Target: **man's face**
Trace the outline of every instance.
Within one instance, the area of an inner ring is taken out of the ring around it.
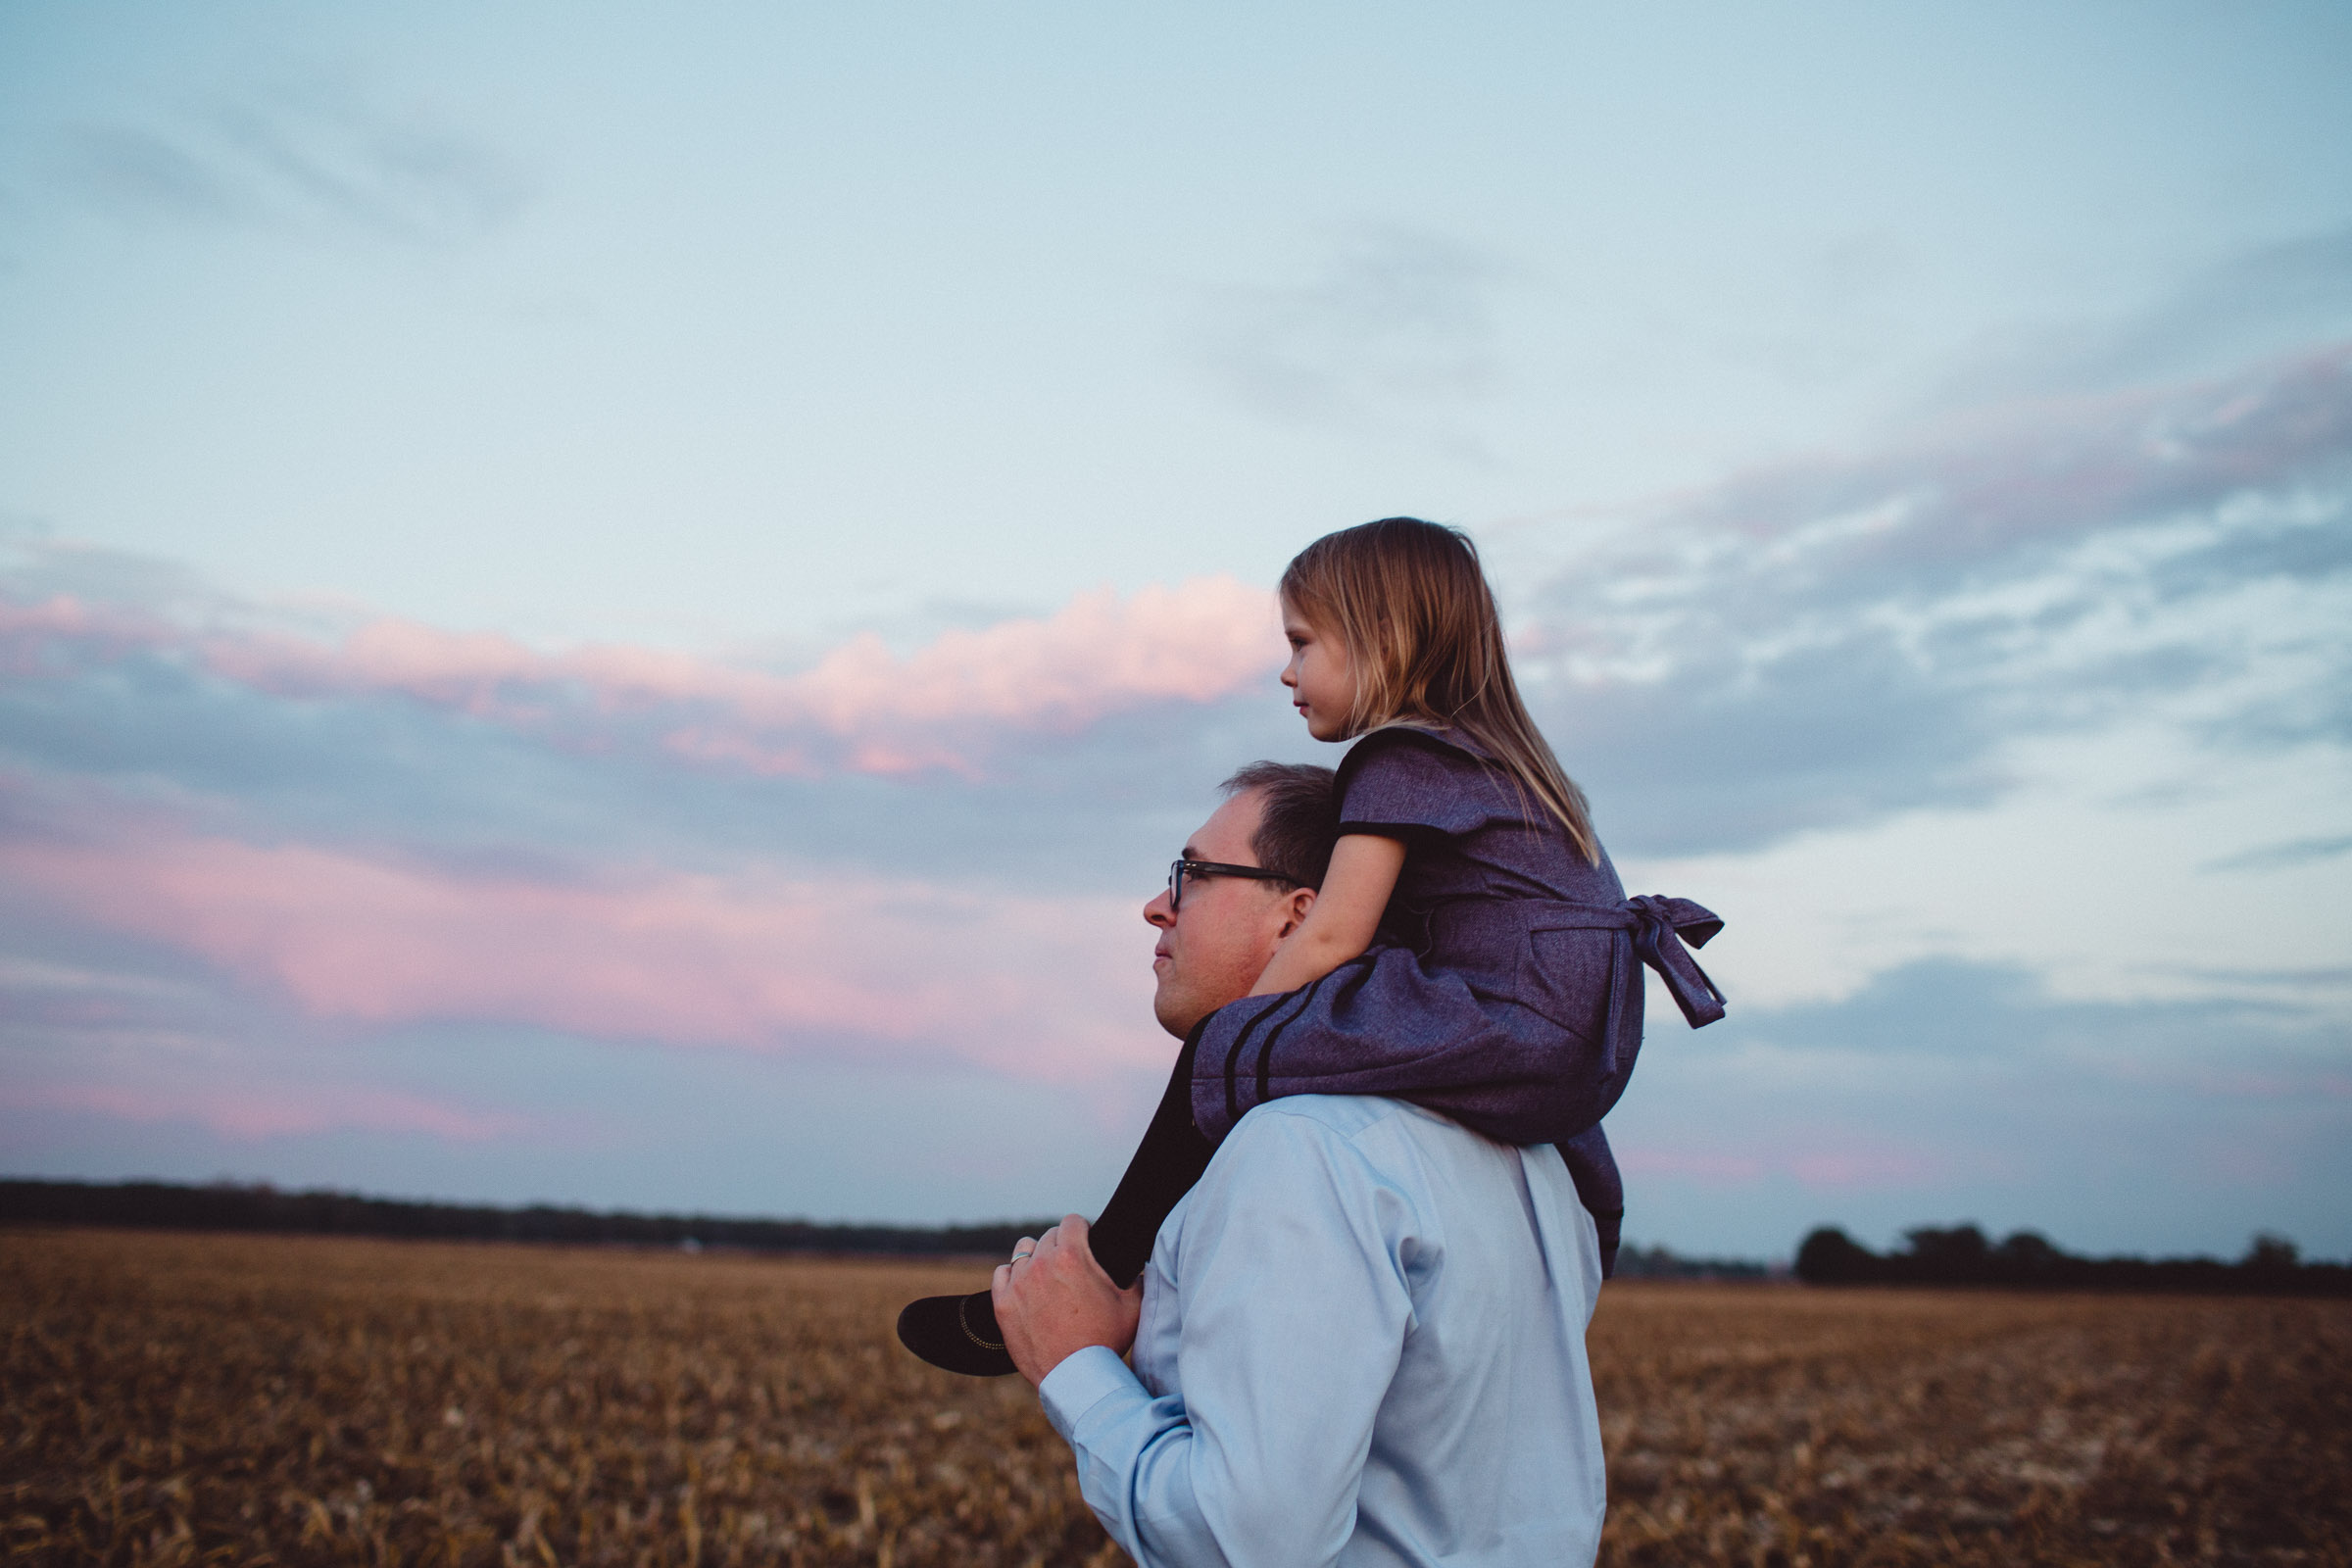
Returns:
[[[1277,882],[1236,877],[1205,876],[1186,879],[1181,909],[1171,912],[1165,890],[1144,906],[1144,917],[1161,933],[1154,950],[1154,1016],[1169,1033],[1182,1039],[1205,1014],[1248,994],[1275,951],[1315,900],[1313,891]],[[1262,792],[1249,789],[1227,800],[1184,845],[1184,858],[1243,865],[1259,864],[1251,843],[1262,813]]]

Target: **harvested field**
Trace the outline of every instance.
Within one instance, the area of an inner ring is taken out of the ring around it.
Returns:
[[[1619,1564],[2352,1564],[2352,1302],[2335,1300],[1627,1285],[1607,1287],[1590,1340],[1610,1465],[1610,1512],[1601,1561]]]
[[[7,1324],[0,1443],[0,1554],[24,1563],[1069,1563],[1121,1561],[1078,1499],[1067,1455],[1022,1386],[933,1373],[897,1349],[888,1325],[905,1297],[975,1279],[970,1267],[368,1241],[55,1231],[0,1236],[0,1310]],[[1628,1284],[1609,1288],[1592,1340],[1612,1467],[1606,1563],[2352,1563],[2352,1302],[1975,1295]]]

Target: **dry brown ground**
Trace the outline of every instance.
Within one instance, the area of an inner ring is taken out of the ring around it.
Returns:
[[[386,1242],[58,1232],[0,1235],[0,1556],[25,1563],[1066,1563],[1121,1561],[1078,1499],[1068,1457],[1022,1386],[937,1374],[897,1350],[888,1324],[905,1297],[970,1281],[964,1267]],[[2023,1297],[1624,1285],[1607,1292],[1592,1340],[1612,1469],[1608,1564],[2352,1562],[2352,1303]]]
[[[1602,1561],[1620,1564],[2352,1564],[2352,1301],[1627,1285],[1607,1288],[1590,1339],[1610,1467],[1610,1510]]]

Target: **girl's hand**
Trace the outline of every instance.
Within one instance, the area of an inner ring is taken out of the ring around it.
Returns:
[[[1403,864],[1407,849],[1402,841],[1373,834],[1346,834],[1337,841],[1322,887],[1300,926],[1288,937],[1261,973],[1250,995],[1266,995],[1294,990],[1317,980],[1343,962],[1361,955],[1370,946]]]

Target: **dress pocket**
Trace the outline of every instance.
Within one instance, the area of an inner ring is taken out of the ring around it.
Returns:
[[[1604,929],[1530,929],[1524,939],[1518,970],[1518,1001],[1583,1043],[1598,1044],[1606,1026],[1607,1001],[1614,956],[1615,932]]]

